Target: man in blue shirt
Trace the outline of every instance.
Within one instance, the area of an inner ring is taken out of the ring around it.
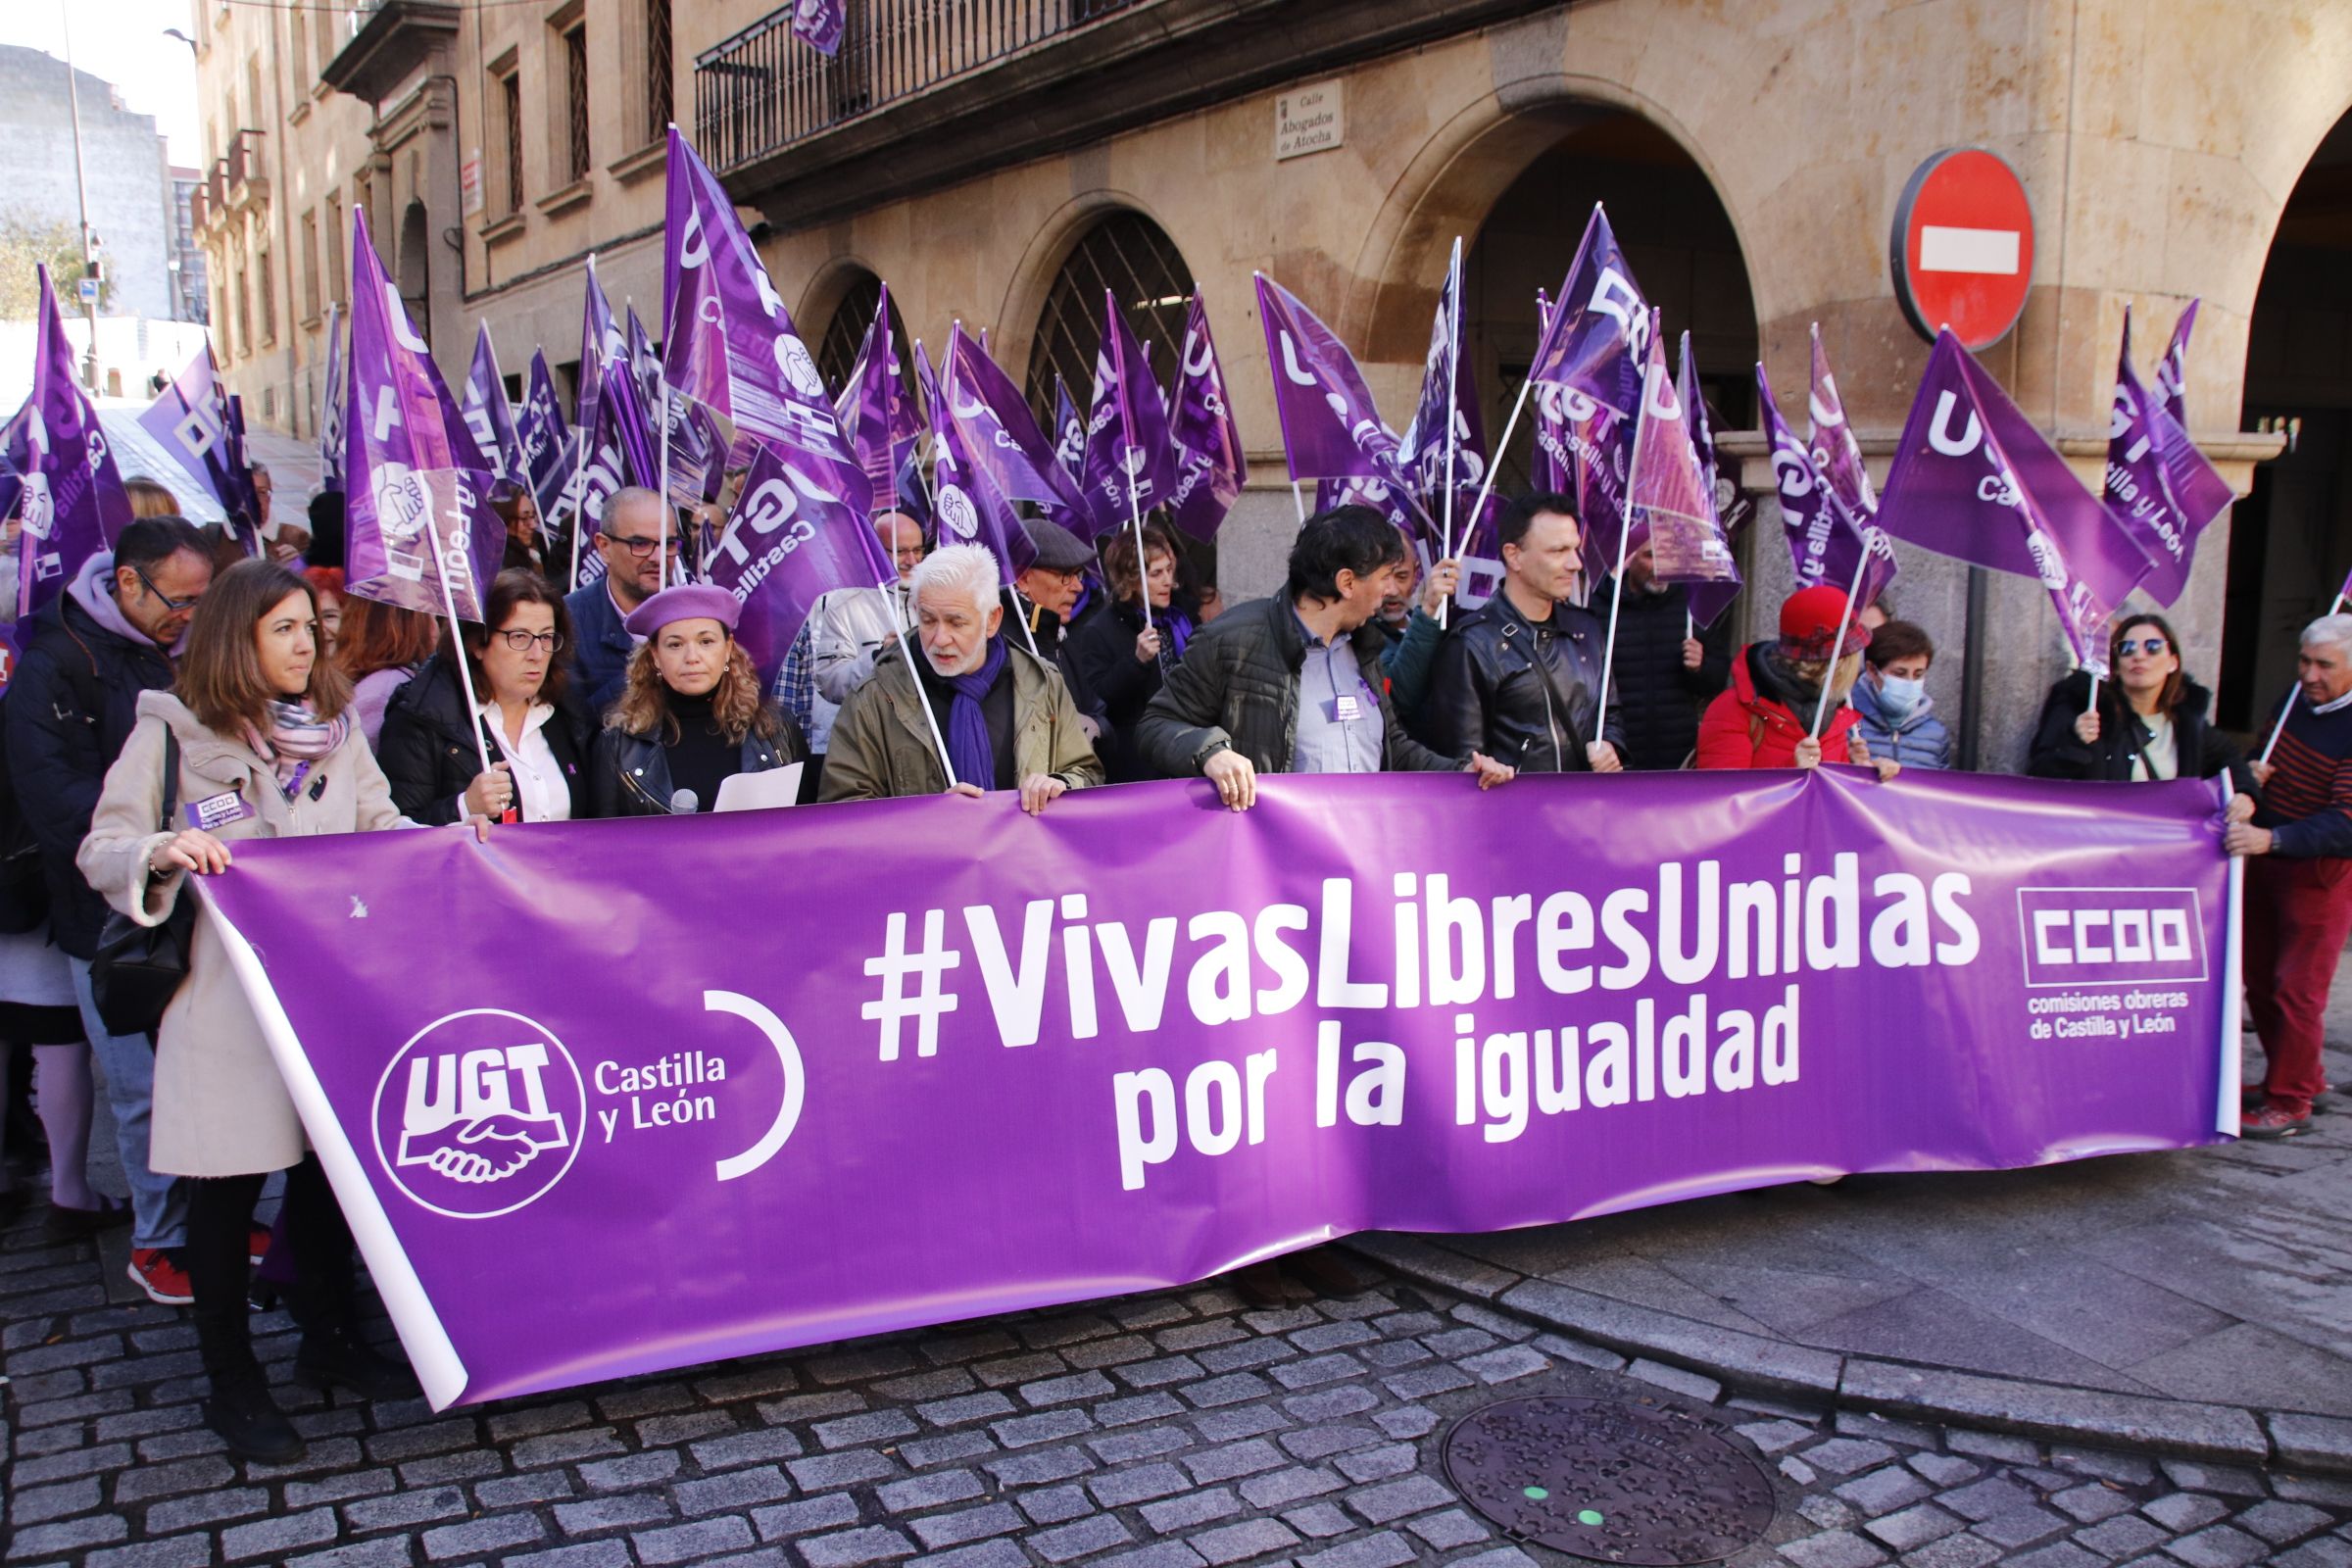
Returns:
[[[682,549],[682,534],[674,523],[664,528],[661,498],[648,488],[628,487],[615,492],[606,504],[591,544],[606,567],[600,580],[585,583],[564,599],[575,634],[572,677],[575,689],[598,715],[618,699],[625,685],[626,665],[638,643],[622,626],[627,615],[662,587],[666,569],[672,576]]]

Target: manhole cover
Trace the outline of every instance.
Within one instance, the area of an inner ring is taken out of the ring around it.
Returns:
[[[1473,1505],[1512,1536],[1592,1560],[1642,1565],[1702,1564],[1726,1558],[1761,1539],[1775,1517],[1772,1483],[1753,1460],[1698,1422],[1672,1412],[1613,1401],[1565,1397],[1535,1397],[1497,1402],[1461,1419],[1447,1436],[1444,1455],[1447,1479]]]

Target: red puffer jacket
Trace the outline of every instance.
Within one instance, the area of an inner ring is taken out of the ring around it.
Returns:
[[[1743,647],[1732,662],[1731,686],[1712,701],[1702,718],[1697,741],[1695,767],[1700,769],[1784,768],[1795,766],[1795,746],[1809,734],[1812,712],[1797,713],[1779,697],[1771,695],[1772,678],[1761,670],[1766,644]],[[1838,762],[1848,760],[1847,737],[1860,718],[1851,707],[1840,705],[1829,713],[1822,742],[1824,759]]]

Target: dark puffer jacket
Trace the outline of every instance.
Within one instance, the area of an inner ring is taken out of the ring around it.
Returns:
[[[1730,616],[1719,616],[1715,627],[1696,629],[1703,653],[1698,669],[1685,668],[1681,653],[1690,604],[1688,588],[1676,583],[1655,594],[1639,594],[1629,585],[1619,606],[1613,677],[1618,699],[1612,712],[1623,712],[1628,766],[1643,769],[1682,768],[1695,751],[1700,717],[1709,702],[1725,689],[1731,671]],[[1609,612],[1611,584],[1604,578],[1588,603],[1605,626]]]
[[[2087,746],[2075,734],[2074,725],[2089,701],[2090,675],[2079,669],[2057,682],[2046,699],[2027,769],[2034,777],[2099,781],[2131,781],[2137,751],[2151,741],[2150,730],[2130,708],[2127,697],[2111,680],[2099,683],[2100,740]],[[2207,721],[2212,694],[2196,682],[2183,679],[2180,702],[2172,714],[2180,778],[2210,778],[2228,770],[2237,791],[2252,794],[2255,785],[2238,747]]]
[[[375,756],[391,785],[393,801],[412,821],[433,824],[453,823],[464,817],[463,794],[481,770],[480,753],[456,672],[444,658],[434,658],[419,674],[397,689],[389,701]],[[571,820],[588,816],[586,779],[592,721],[567,689],[542,731],[568,786]],[[486,726],[483,733],[494,762],[502,754]]]
[[[1281,596],[1233,607],[1193,636],[1183,662],[1170,670],[1137,725],[1136,741],[1152,777],[1193,777],[1215,751],[1230,749],[1247,758],[1260,774],[1288,772],[1296,748],[1300,671],[1307,648],[1304,632],[1289,599]],[[1380,658],[1387,641],[1378,629],[1368,624],[1354,631],[1350,645],[1363,680],[1379,702],[1383,722],[1383,769],[1390,771],[1459,770],[1467,760],[1442,756],[1404,734],[1390,704]]]
[[[1421,735],[1438,752],[1450,755],[1479,752],[1524,772],[1588,771],[1587,743],[1603,738],[1623,751],[1625,740],[1618,702],[1610,702],[1605,733],[1595,736],[1593,723],[1603,667],[1605,625],[1597,616],[1567,603],[1556,604],[1545,621],[1532,622],[1507,596],[1498,592],[1486,606],[1460,616],[1441,647],[1421,717]]]
[[[1073,700],[1082,692],[1098,703],[1112,734],[1132,734],[1151,700],[1163,685],[1166,670],[1180,662],[1159,615],[1153,623],[1161,626],[1161,652],[1150,665],[1135,659],[1135,643],[1144,630],[1141,609],[1134,603],[1119,600],[1088,615],[1061,643],[1064,668],[1076,667]],[[1155,776],[1132,748],[1114,748],[1103,760],[1110,783],[1129,782]]]
[[[39,845],[50,893],[50,924],[59,946],[74,957],[92,958],[108,907],[74,864],[108,773],[135,726],[137,699],[146,690],[170,690],[174,673],[166,651],[144,640],[133,641],[102,625],[69,594],[62,594],[36,613],[23,635],[23,655],[0,710],[6,720],[6,760],[24,819]]]

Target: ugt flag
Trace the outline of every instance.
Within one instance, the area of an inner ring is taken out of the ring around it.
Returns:
[[[789,31],[828,58],[838,55],[846,28],[846,0],[795,0]]]
[[[1099,531],[1106,533],[1166,501],[1175,481],[1175,462],[1169,439],[1166,407],[1143,347],[1107,287],[1104,292],[1104,327],[1098,354],[1083,474],[1085,497]]]
[[[917,339],[915,361],[931,421],[934,452],[934,504],[938,542],[985,545],[1000,564],[1000,580],[1007,586],[1036,557],[1009,500],[997,487],[988,469],[975,460],[963,428],[951,414],[949,402]],[[954,376],[958,353],[971,351],[958,325],[953,328],[947,352],[948,373]]]
[[[1939,332],[1894,458],[1881,505],[1881,527],[1922,547],[1980,565],[2039,580],[2048,590],[2077,662],[2097,675],[2107,673],[2107,628],[2114,610],[2153,564],[2122,527],[1947,328]]]
[[[521,477],[532,493],[543,530],[552,536],[564,522],[566,488],[573,474],[571,442],[543,352],[534,349],[523,403],[514,419],[514,437]]]
[[[1400,439],[1382,422],[1371,393],[1349,352],[1331,329],[1286,290],[1260,273],[1253,274],[1289,473],[1291,479],[1358,477],[1405,486],[1397,459]]]
[[[227,396],[219,376],[209,341],[181,372],[138,417],[138,423],[220,508],[234,534],[252,553],[258,530],[260,505],[249,469],[239,462]]]
[[[1462,368],[1463,246],[1456,237],[1437,307],[1416,410],[1402,436],[1397,459],[1428,512],[1448,527],[1447,492],[1479,488],[1486,471],[1483,427],[1474,379],[1465,378]]]
[[[1637,549],[1645,542],[1652,551],[1654,580],[1663,582],[1713,583],[1736,581],[1737,572],[1716,521],[1711,484],[1697,457],[1682,397],[1668,368],[1655,317],[1647,337],[1645,382],[1629,489],[1630,546]]]
[[[1177,476],[1167,504],[1174,524],[1197,539],[1211,540],[1247,482],[1247,466],[1237,422],[1232,413],[1202,298],[1197,287],[1190,304],[1180,354],[1168,435],[1177,455]]]
[[[1846,418],[1816,321],[1811,327],[1811,384],[1808,406],[1812,459],[1828,489],[1831,505],[1841,508],[1857,529],[1865,527],[1875,518],[1878,505],[1856,437]]]
[[[883,283],[873,318],[868,323],[855,361],[835,406],[837,419],[853,453],[867,477],[876,509],[898,510],[902,499],[898,480],[904,456],[919,442],[922,432],[910,390],[905,385],[891,318],[888,285]]]
[[[1852,592],[1858,609],[1875,601],[1892,581],[1896,569],[1889,551],[1874,550],[1869,532],[1841,508],[1834,506],[1828,484],[1817,468],[1810,446],[1796,437],[1781,415],[1762,362],[1756,363],[1755,377],[1784,532],[1798,589],[1824,584]]]
[[[1675,389],[1683,409],[1694,459],[1705,483],[1714,521],[1719,530],[1731,567],[1729,577],[1690,583],[1688,599],[1690,615],[1696,625],[1711,626],[1743,586],[1731,549],[1753,513],[1733,484],[1731,505],[1726,507],[1725,486],[1721,481],[1717,455],[1703,394],[1699,391],[1688,330],[1681,335]]]
[[[1539,406],[1539,434],[1547,420],[1560,435],[1556,461],[1564,464],[1585,528],[1584,559],[1589,576],[1613,566],[1618,530],[1622,527],[1636,416],[1643,385],[1650,309],[1600,205],[1596,204],[1545,323],[1528,374]]]
[[[625,336],[613,318],[598,275],[596,257],[592,252],[587,259],[576,424],[597,444],[612,443],[620,455],[623,484],[656,489],[660,483],[660,467],[646,406],[639,396],[634,365]]]
[[[486,589],[504,558],[504,528],[487,504],[492,477],[430,355],[374,252],[364,209],[354,212],[352,316],[345,467],[350,487],[347,515],[347,583],[353,594],[423,612],[478,621]]]
[[[67,337],[46,267],[36,267],[39,300],[32,391],[7,428],[5,458],[21,488],[17,619],[24,621],[63,591],[91,556],[111,548],[132,515],[126,491],[94,409],[74,379],[74,353]]]
[[[987,471],[990,482],[1005,500],[1037,503],[1051,520],[1065,528],[1083,533],[1080,519],[1088,505],[1077,484],[1060,466],[1048,440],[1016,387],[981,346],[957,330],[942,371],[941,388],[946,398],[947,417],[956,425],[966,453]]]
[[[518,455],[515,424],[485,319],[477,323],[477,337],[465,388],[461,412],[478,451],[496,479],[502,482],[520,482],[523,467]]]
[[[836,497],[822,492],[820,479],[796,466],[801,458],[791,449],[762,443],[755,454],[731,518],[710,555],[706,578],[733,595],[741,608],[737,636],[767,688],[819,596],[837,588],[873,587],[896,582],[896,570],[867,519],[849,515]]]
[[[2141,587],[2162,606],[2173,606],[2186,587],[2197,538],[2228,507],[2232,497],[2227,484],[2197,451],[2160,399],[2139,379],[2132,360],[2132,318],[2126,306],[2102,498],[2114,516],[2153,565]]]

